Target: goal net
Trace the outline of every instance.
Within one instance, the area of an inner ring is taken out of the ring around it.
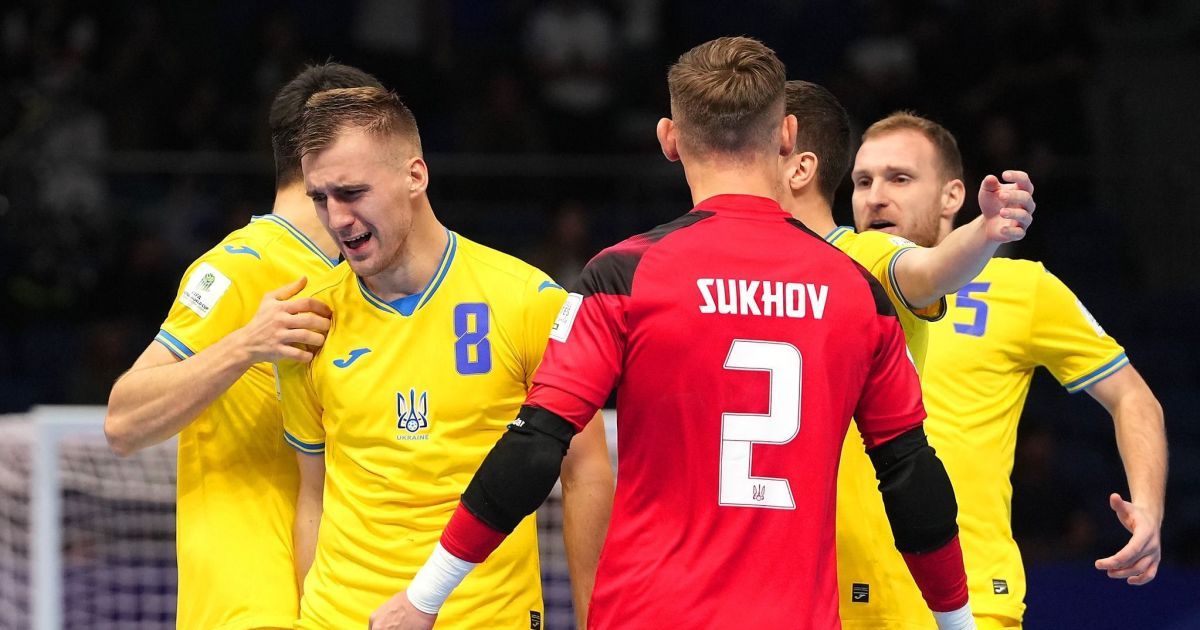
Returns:
[[[175,558],[175,509],[176,448],[174,439],[122,460],[108,450],[102,431],[103,407],[39,407],[29,414],[0,416],[0,629],[70,630],[166,630],[175,628],[176,563]],[[557,489],[538,514],[547,627],[556,630],[575,628],[562,534],[561,499]]]

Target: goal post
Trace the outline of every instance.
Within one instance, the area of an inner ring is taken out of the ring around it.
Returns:
[[[177,441],[173,439],[121,459],[109,451],[103,433],[104,406],[38,406],[26,414],[0,416],[0,628],[28,628],[32,630],[135,628],[142,630],[172,630],[175,626],[176,573],[175,550],[175,489]],[[562,536],[561,496],[558,487],[537,514],[547,627],[564,630],[574,627],[569,581]],[[610,452],[615,463],[615,411],[605,410]]]

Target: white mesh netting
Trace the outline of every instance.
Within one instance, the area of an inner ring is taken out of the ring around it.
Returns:
[[[146,450],[124,460],[110,453],[102,436],[93,431],[61,437],[58,464],[61,502],[62,578],[61,618],[63,627],[72,630],[164,630],[174,628],[176,581],[175,546],[175,498],[176,452],[174,440]],[[0,630],[22,630],[33,627],[30,552],[35,532],[31,532],[31,454],[39,434],[26,416],[0,416]],[[555,630],[575,628],[562,537],[561,501],[556,493],[538,513],[546,615],[545,627]]]

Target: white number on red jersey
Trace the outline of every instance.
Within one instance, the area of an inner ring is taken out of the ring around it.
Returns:
[[[793,496],[787,479],[751,476],[753,444],[785,445],[797,436],[800,426],[802,355],[796,347],[786,343],[748,340],[734,340],[724,364],[724,369],[766,371],[770,376],[770,400],[767,414],[722,413],[719,500],[720,505],[788,509],[796,509]]]

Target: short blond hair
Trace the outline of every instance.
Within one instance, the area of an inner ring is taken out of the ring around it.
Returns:
[[[301,156],[327,148],[342,131],[348,128],[360,129],[371,135],[400,137],[411,142],[417,155],[421,155],[421,143],[416,122],[412,113],[394,92],[378,87],[355,87],[327,90],[313,94],[306,102],[298,140],[299,152]]]
[[[672,113],[684,144],[702,152],[744,153],[764,147],[774,141],[783,114],[786,73],[784,65],[772,50],[759,41],[748,37],[722,37],[699,45],[683,54],[667,73]]]
[[[945,182],[955,179],[964,179],[962,157],[955,138],[946,128],[936,122],[918,115],[911,111],[903,110],[894,113],[874,123],[864,131],[862,138],[864,142],[876,136],[899,131],[914,131],[923,135],[933,144]]]

